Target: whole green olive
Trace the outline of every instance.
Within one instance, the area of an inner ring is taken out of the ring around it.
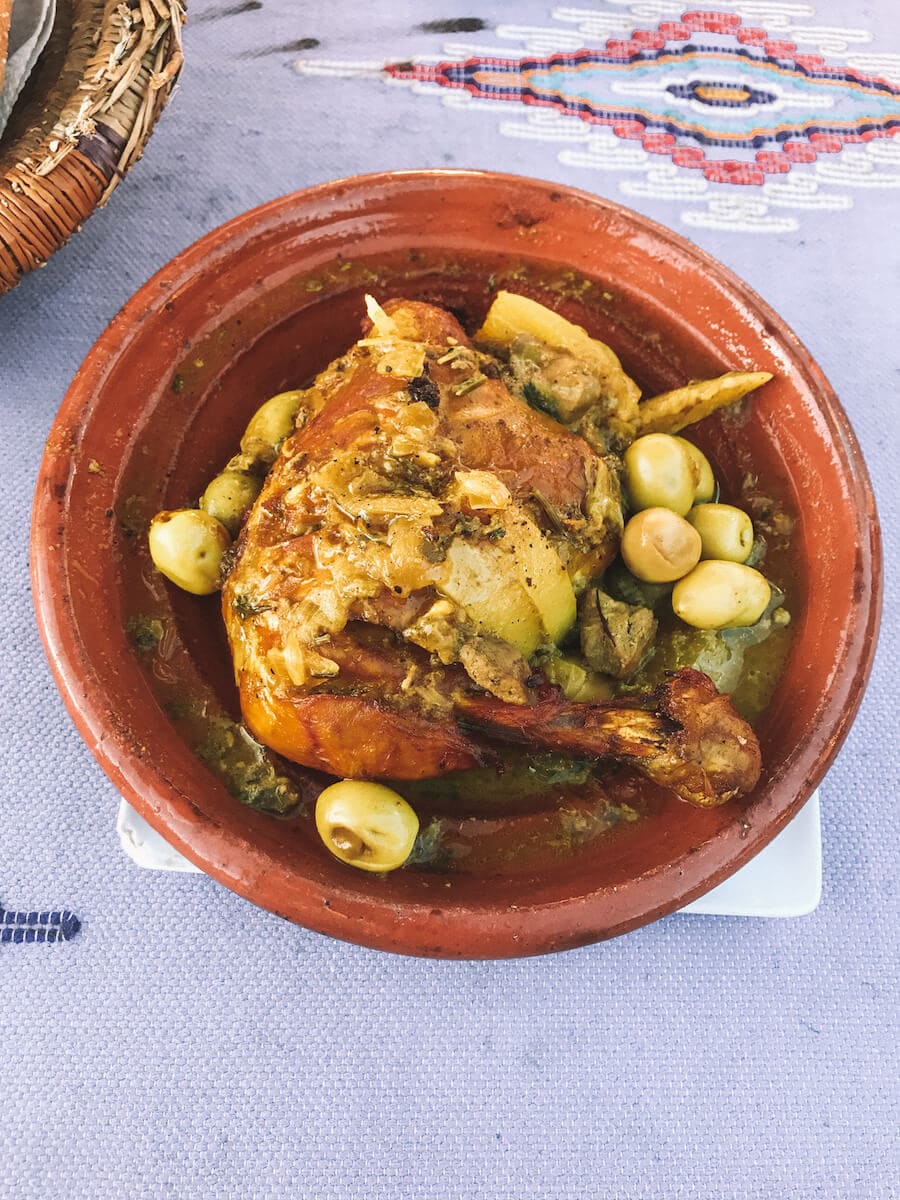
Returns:
[[[624,456],[626,490],[631,507],[636,510],[658,507],[666,508],[682,516],[689,511],[694,501],[695,489],[695,475],[691,459],[681,440],[664,433],[652,433],[636,439],[627,449]]]
[[[317,799],[315,814],[316,828],[324,844],[335,857],[352,866],[372,872],[385,872],[401,867],[411,853],[419,828],[419,821],[412,807],[396,792],[380,784],[354,780],[343,780],[324,789]]]
[[[772,590],[765,578],[755,569],[730,561],[704,560],[675,585],[672,595],[673,609],[679,618],[693,627],[703,629],[720,629],[752,626],[759,620],[769,603]]]
[[[261,405],[249,422],[241,441],[241,452],[263,463],[273,463],[281,444],[295,429],[296,416],[301,406],[304,394],[303,390],[292,390],[275,395]]]
[[[744,563],[752,550],[754,537],[752,522],[747,514],[739,508],[727,504],[709,503],[695,506],[688,515],[687,519],[700,534],[702,545],[701,558],[723,560],[738,563]]]
[[[700,449],[687,439],[678,436],[674,439],[683,446],[692,464],[695,479],[694,496],[694,504],[708,503],[714,498],[716,491],[716,483],[710,462]]]
[[[262,487],[262,479],[246,471],[225,470],[215,477],[207,487],[200,500],[200,508],[225,526],[232,537],[236,535],[244,515],[256,499]]]
[[[700,535],[685,519],[667,508],[655,507],[640,511],[628,521],[624,531],[621,546],[621,553],[627,567],[637,578],[650,583],[666,583],[679,579],[692,570],[700,559],[701,549]]]
[[[180,588],[196,595],[210,594],[218,590],[222,557],[232,542],[229,533],[221,523],[204,511],[196,509],[163,510],[153,518],[149,529],[148,540],[151,557],[157,569]]]

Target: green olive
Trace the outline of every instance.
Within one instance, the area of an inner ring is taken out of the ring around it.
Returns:
[[[349,865],[372,872],[386,872],[402,866],[411,853],[419,828],[419,821],[413,809],[399,794],[381,784],[352,780],[343,780],[324,789],[318,798],[315,813],[316,828],[325,845],[333,855]]]
[[[744,563],[752,550],[754,534],[751,520],[745,512],[731,505],[715,503],[700,504],[692,509],[687,518],[700,535],[702,543],[702,558],[723,560],[738,563]]]
[[[267,464],[273,462],[283,441],[294,431],[296,418],[305,393],[301,390],[293,390],[277,394],[265,402],[256,412],[248,424],[241,442],[241,452]]]
[[[224,525],[233,538],[236,535],[244,515],[256,499],[262,487],[262,479],[246,471],[225,470],[215,477],[207,487],[200,500],[200,508]]]
[[[636,439],[625,452],[624,459],[627,495],[632,508],[638,510],[660,507],[668,509],[682,516],[689,511],[694,501],[696,479],[691,459],[680,439],[661,433],[652,433]]]
[[[253,474],[258,474],[259,461],[252,455],[239,452],[228,461],[222,471],[239,472],[245,472]]]
[[[681,578],[693,569],[699,561],[701,552],[701,538],[695,529],[683,518],[667,508],[655,507],[643,510],[630,519],[624,530],[621,546],[621,553],[627,567],[637,578],[650,583],[667,583]]]
[[[759,620],[769,603],[771,596],[770,586],[764,577],[753,568],[730,561],[705,560],[675,585],[672,596],[673,609],[679,618],[693,627],[703,629],[720,629],[752,626]]]
[[[152,519],[148,539],[151,557],[157,569],[180,588],[197,595],[209,594],[218,590],[222,557],[232,542],[229,533],[219,521],[202,510],[195,509],[163,510]]]
[[[694,499],[695,504],[707,503],[713,500],[716,492],[716,484],[712,468],[707,458],[700,449],[687,439],[678,436],[674,439],[683,446],[691,461],[695,478]]]

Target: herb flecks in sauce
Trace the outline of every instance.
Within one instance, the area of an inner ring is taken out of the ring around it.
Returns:
[[[233,603],[234,610],[241,619],[244,620],[264,612],[269,611],[271,606],[266,604],[255,601],[247,595],[242,593],[235,596]]]
[[[164,636],[165,628],[162,620],[156,617],[138,615],[128,619],[126,623],[126,631],[132,646],[139,652],[145,654],[154,651]]]
[[[266,750],[240,725],[225,716],[209,718],[206,736],[195,751],[222,778],[232,795],[250,808],[285,816],[297,812],[302,804],[302,798],[291,780],[277,772]]]
[[[292,816],[304,814],[308,804],[293,780],[279,771],[271,752],[257,742],[243,727],[224,712],[213,695],[199,681],[197,694],[186,693],[176,684],[180,673],[171,669],[172,662],[185,654],[175,628],[166,617],[136,614],[126,619],[125,628],[130,642],[148,669],[148,674],[167,714],[196,755],[221,779],[232,796],[249,807],[278,816]]]
[[[476,874],[486,871],[507,875],[545,869],[549,864],[569,860],[576,854],[592,855],[608,838],[626,835],[628,830],[660,808],[662,793],[626,772],[609,767],[593,770],[586,764],[568,763],[558,755],[556,764],[532,764],[539,776],[546,768],[543,791],[528,792],[521,770],[517,781],[523,786],[517,797],[506,789],[501,797],[485,798],[483,772],[460,772],[456,780],[456,795],[482,796],[481,812],[460,816],[452,801],[440,803],[441,815],[425,824],[407,866],[415,870],[448,874]],[[510,789],[504,774],[494,776],[495,785]],[[403,789],[408,799],[421,804],[407,784]],[[547,786],[547,778],[558,772],[561,781]]]
[[[144,539],[149,525],[149,519],[146,513],[146,499],[139,495],[129,495],[120,507],[118,514],[119,525],[126,537],[137,539]]]
[[[551,753],[529,754],[509,749],[505,752],[503,769],[479,768],[449,773],[439,777],[410,783],[403,786],[404,794],[411,803],[429,806],[437,803],[447,811],[493,815],[512,810],[533,798],[548,798],[549,790],[562,785],[580,786],[591,776],[592,764]]]
[[[421,828],[409,857],[404,865],[408,867],[415,867],[432,872],[443,873],[453,869],[453,856],[442,843],[444,824],[440,819],[434,818]]]

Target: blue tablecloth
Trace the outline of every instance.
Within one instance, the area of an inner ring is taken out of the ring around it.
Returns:
[[[872,1200],[900,1195],[897,1149],[897,765],[898,355],[900,140],[887,135],[900,118],[900,31],[894,2],[720,0],[713,13],[689,13],[671,0],[611,0],[552,10],[549,0],[472,5],[461,22],[446,4],[200,0],[191,10],[182,87],[132,175],[75,240],[0,302],[0,398],[8,450],[0,477],[3,610],[0,667],[0,903],[7,910],[71,911],[66,944],[0,944],[0,1195],[5,1198],[309,1197],[319,1200],[480,1197],[538,1200],[588,1197]],[[786,922],[720,918],[668,919],[614,942],[545,959],[497,964],[401,960],[328,940],[284,923],[202,878],[142,873],[120,852],[113,826],[118,797],[69,723],[45,663],[32,617],[27,568],[30,498],[44,439],[67,385],[88,348],[127,297],[176,252],[221,221],[275,195],[333,177],[387,167],[484,166],[572,183],[629,204],[685,233],[742,275],[787,319],[829,375],[856,428],[879,494],[889,583],[881,649],[859,718],[823,789],[825,898],[813,916]],[[489,66],[460,62],[485,57],[521,60],[505,93]],[[587,49],[579,75],[550,72],[549,54]],[[552,91],[598,121],[557,113]],[[748,149],[731,149],[736,128],[758,141]]]

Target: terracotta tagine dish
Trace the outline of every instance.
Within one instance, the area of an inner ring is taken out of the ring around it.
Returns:
[[[336,181],[279,199],[229,222],[184,251],[139,290],[91,349],[66,396],[47,443],[33,506],[32,564],[36,610],[49,661],[73,721],[116,788],[170,843],[211,876],[249,900],[310,929],[370,947],[418,955],[459,958],[509,957],[555,951],[603,940],[671,913],[715,886],[759,852],[798,811],[827,771],[856,714],[875,650],[881,598],[880,542],[869,479],[847,417],[813,359],[775,313],[741,281],[686,240],[618,205],[554,184],[474,171],[409,171]],[[441,305],[472,335],[503,289],[540,301],[611,346],[645,397],[730,371],[768,371],[774,378],[744,403],[701,420],[690,433],[712,464],[724,498],[747,509],[766,536],[791,619],[778,658],[752,660],[767,701],[749,713],[761,747],[762,777],[752,791],[713,808],[691,805],[617,762],[567,775],[551,755],[467,787],[446,776],[404,792],[418,813],[421,833],[409,864],[387,874],[355,870],[325,850],[314,820],[316,792],[331,780],[293,766],[249,740],[243,728],[219,596],[181,592],[153,568],[146,533],[154,513],[192,506],[237,447],[249,419],[267,397],[304,386],[362,336],[366,294],[384,305],[394,296]],[[297,800],[280,812],[262,811],[271,781],[280,779]]]

